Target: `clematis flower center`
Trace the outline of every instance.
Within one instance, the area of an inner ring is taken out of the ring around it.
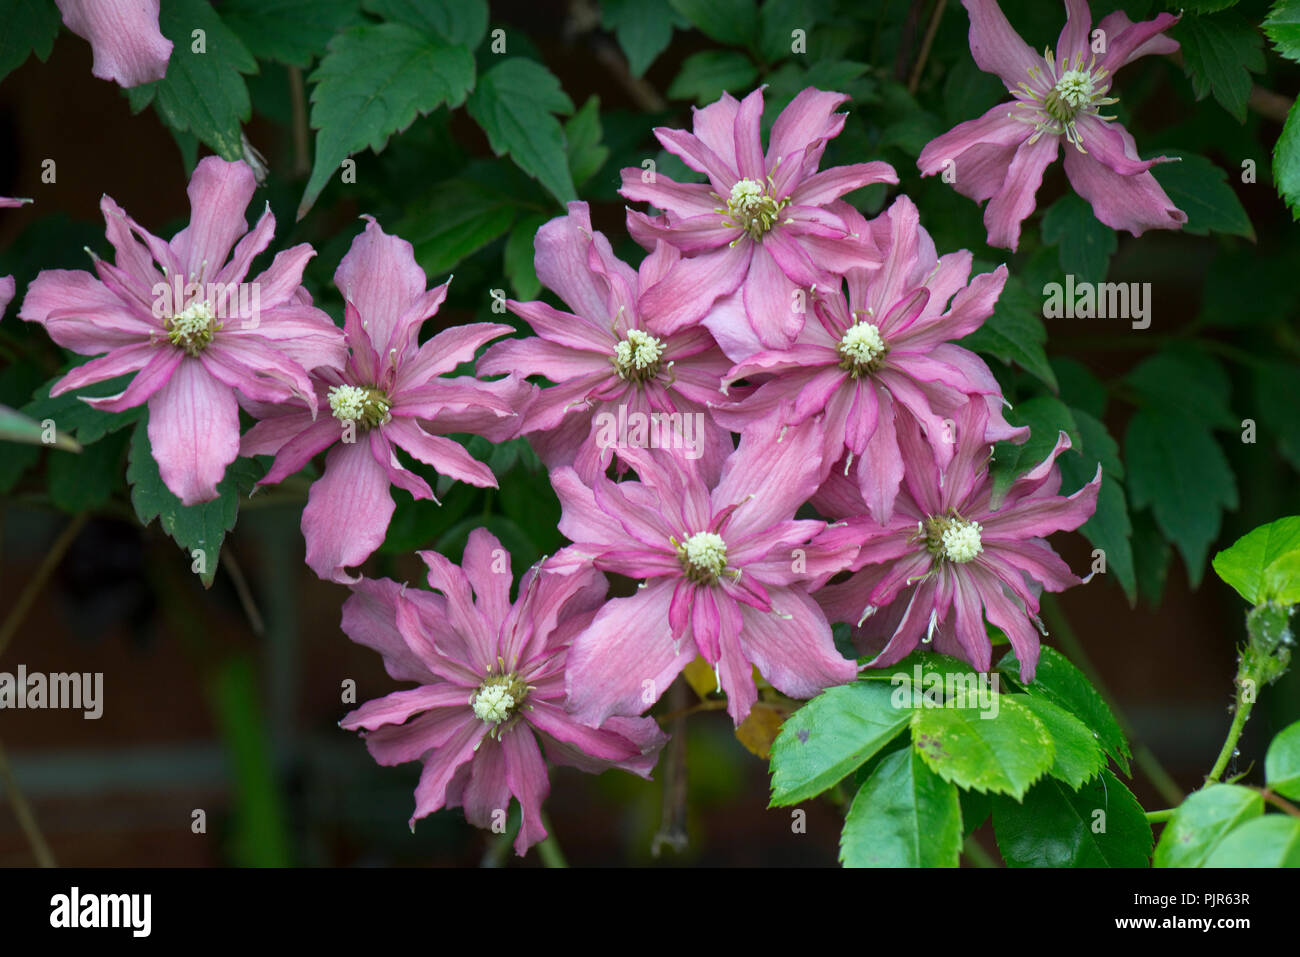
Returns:
[[[842,338],[838,350],[841,359],[840,368],[850,372],[854,378],[866,373],[875,371],[880,366],[880,361],[888,351],[877,326],[869,322],[858,322],[847,331]]]
[[[1114,116],[1099,116],[1098,111],[1100,107],[1116,103],[1118,99],[1105,96],[1109,88],[1108,69],[1097,67],[1095,54],[1085,67],[1082,54],[1076,55],[1073,60],[1057,64],[1053,52],[1049,49],[1044,52],[1048,70],[1044,77],[1039,67],[1030,68],[1030,83],[1022,82],[1013,93],[1030,112],[1019,117],[1036,126],[1031,142],[1044,134],[1062,135],[1082,152],[1086,153],[1075,125],[1077,118],[1082,115],[1096,115],[1103,120],[1114,120]]]
[[[517,714],[530,689],[519,676],[513,673],[488,676],[469,701],[475,716],[491,727],[498,738]]]
[[[746,177],[737,181],[730,191],[726,212],[731,223],[745,230],[753,239],[758,240],[775,225],[781,208],[785,205],[787,201],[778,201],[769,195],[763,183]]]
[[[684,570],[688,579],[704,584],[714,584],[726,568],[727,552],[726,544],[721,536],[713,532],[697,532],[680,543],[673,541]]]
[[[166,321],[165,326],[169,341],[186,352],[189,356],[197,356],[212,341],[215,331],[219,330],[222,324],[215,322],[215,313],[206,301],[195,301]]]
[[[920,530],[924,537],[927,549],[937,558],[957,563],[964,563],[974,560],[983,550],[981,536],[983,529],[978,523],[951,515],[930,518],[924,521]]]
[[[614,365],[621,379],[642,382],[655,377],[659,370],[663,349],[662,340],[636,329],[632,329],[627,332],[627,337],[615,346]]]
[[[327,396],[333,416],[343,422],[352,421],[358,423],[367,428],[386,423],[390,418],[391,401],[385,393],[374,387],[368,388],[350,385],[332,386],[328,391]]]

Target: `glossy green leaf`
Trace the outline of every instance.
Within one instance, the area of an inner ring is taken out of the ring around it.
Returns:
[[[1175,150],[1169,150],[1164,153],[1171,157],[1180,157],[1180,162],[1157,163],[1151,171],[1177,207],[1189,216],[1181,231],[1197,235],[1205,235],[1212,231],[1254,239],[1255,235],[1253,226],[1236,194],[1226,180],[1226,172],[1205,158]]]
[[[479,45],[487,31],[489,12],[486,0],[364,0],[364,7],[387,21],[401,23],[419,30],[427,35],[473,50]]]
[[[1053,765],[1054,745],[1044,725],[1028,707],[1008,695],[999,695],[996,708],[962,707],[919,707],[913,714],[911,728],[914,748],[938,775],[966,789],[1010,794],[1018,798]]]
[[[993,801],[994,829],[1000,851],[1010,867],[1147,867],[1152,853],[1152,831],[1136,798],[1108,769],[1091,782],[1075,791],[1056,779],[1049,779],[1029,790],[1021,804],[999,794]]]
[[[1202,867],[1223,837],[1235,828],[1263,814],[1264,804],[1259,792],[1241,786],[1215,783],[1191,794],[1176,811],[1174,817],[1166,824],[1156,848],[1153,863],[1155,867],[1170,868]]]
[[[684,27],[688,23],[669,5],[668,0],[606,0],[601,4],[604,27],[613,31],[628,60],[629,69],[633,76],[640,77],[670,43],[674,27]]]
[[[1252,84],[1250,72],[1261,72],[1265,66],[1261,38],[1255,28],[1242,16],[1234,12],[1211,16],[1186,17],[1172,29],[1171,35],[1179,41],[1186,71],[1192,80],[1197,99],[1202,99],[1211,92],[1219,103],[1240,122],[1245,122],[1247,101]]]
[[[0,0],[0,23],[4,23],[4,28],[0,33],[0,80],[24,63],[30,53],[34,52],[41,63],[48,59],[60,27],[60,15],[57,7],[49,0]]]
[[[1047,338],[1047,332],[1042,322],[1042,302],[1013,276],[1009,278],[991,317],[978,329],[960,341],[961,345],[978,352],[992,355],[1005,362],[1017,364],[1038,378],[1054,391],[1058,389],[1055,375],[1047,359],[1043,346]]]
[[[958,867],[963,838],[961,809],[957,788],[937,775],[910,749],[902,749],[886,756],[860,787],[847,814],[840,841],[840,862],[847,867]]]
[[[1276,520],[1253,530],[1213,557],[1213,570],[1251,605],[1270,600],[1281,600],[1285,603],[1295,603],[1300,597],[1282,596],[1268,586],[1267,571],[1273,564],[1290,553],[1300,552],[1300,516],[1288,516]]]
[[[692,55],[683,62],[681,69],[667,91],[668,98],[692,100],[700,104],[706,104],[719,98],[723,92],[745,88],[751,85],[757,76],[757,70],[748,57],[736,51],[716,50],[707,50]]]
[[[363,23],[358,0],[221,0],[220,13],[227,26],[236,33],[254,57],[305,68],[323,53],[336,33],[343,29]]]
[[[1025,695],[1023,702],[1043,724],[1054,742],[1054,761],[1048,773],[1076,790],[1085,782],[1092,779],[1106,764],[1106,757],[1100,745],[1097,733],[1090,730],[1070,712],[1041,696]]]
[[[1270,814],[1250,821],[1232,830],[1216,845],[1204,865],[1211,868],[1300,868],[1300,819],[1283,814]]]
[[[1276,735],[1267,750],[1265,761],[1265,777],[1268,787],[1275,792],[1293,800],[1300,800],[1300,721],[1292,724]]]
[[[1098,221],[1089,204],[1071,190],[1052,204],[1044,215],[1041,226],[1043,242],[1058,246],[1060,266],[1063,273],[1074,275],[1076,281],[1099,282],[1105,279],[1110,259],[1118,247],[1118,239],[1113,229]]]

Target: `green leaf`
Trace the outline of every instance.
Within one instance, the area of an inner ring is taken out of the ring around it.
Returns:
[[[1190,419],[1143,408],[1132,419],[1125,437],[1125,459],[1128,464],[1129,490],[1133,508],[1151,507],[1157,525],[1166,538],[1175,544],[1183,556],[1191,585],[1196,588],[1202,578],[1207,550],[1220,531],[1223,508],[1236,509],[1238,502],[1235,478],[1222,451],[1208,430],[1196,427]]]
[[[1275,814],[1256,818],[1232,830],[1213,849],[1204,866],[1210,868],[1227,868],[1300,867],[1300,819],[1285,815]]]
[[[1187,416],[1195,425],[1236,430],[1240,427],[1240,418],[1233,414],[1229,406],[1229,381],[1218,360],[1202,353],[1162,351],[1138,364],[1124,379],[1131,388],[1139,404],[1146,408],[1171,416]],[[1188,382],[1196,382],[1196,388],[1188,389]]]
[[[1202,99],[1212,91],[1216,100],[1240,122],[1245,123],[1247,101],[1252,83],[1250,72],[1263,72],[1265,65],[1261,38],[1255,28],[1237,13],[1225,13],[1214,16],[1185,17],[1170,32],[1180,43],[1186,71],[1191,78],[1197,100]]]
[[[1272,42],[1275,49],[1282,56],[1300,63],[1300,0],[1277,0],[1262,25],[1263,30]]]
[[[144,406],[139,406],[116,413],[102,411],[82,401],[82,397],[104,397],[121,393],[129,384],[131,376],[121,376],[50,398],[49,389],[66,374],[67,370],[40,387],[34,398],[19,410],[39,422],[52,420],[59,436],[71,434],[83,446],[97,442],[103,436],[133,423],[144,413]]]
[[[723,50],[707,50],[692,55],[685,60],[680,71],[667,90],[667,96],[671,99],[693,100],[703,105],[719,98],[723,92],[745,88],[752,85],[757,76],[757,70],[747,56],[740,52]]]
[[[450,44],[403,24],[389,23],[354,27],[334,37],[313,76],[311,126],[318,131],[313,168],[296,216],[305,216],[330,178],[350,154],[368,148],[380,152],[392,134],[406,129],[418,115],[425,115],[444,104],[452,108],[461,104],[474,83],[474,63],[471,53],[463,46]]]
[[[254,57],[306,68],[323,53],[336,33],[343,29],[362,23],[358,0],[222,0],[220,13],[227,26],[236,33]]]
[[[1031,398],[1009,409],[1008,421],[1017,426],[1030,426],[1030,437],[1020,445],[1009,442],[1000,442],[995,445],[993,461],[989,464],[993,479],[992,504],[998,505],[1016,478],[1044,460],[1051,452],[1059,439],[1060,432],[1066,432],[1074,445],[1079,444],[1078,428],[1071,412],[1060,400],[1049,396]]]
[[[473,50],[481,43],[487,31],[489,12],[486,0],[364,0],[364,8],[388,21],[404,24],[435,38]]]
[[[1165,827],[1155,851],[1153,866],[1160,868],[1192,868],[1204,866],[1210,854],[1225,835],[1240,825],[1263,814],[1264,801],[1258,792],[1242,786],[1214,783],[1188,796]]]
[[[1018,798],[1053,765],[1054,745],[1047,730],[1031,709],[1015,700],[1016,696],[998,695],[996,708],[962,707],[921,707],[914,711],[911,724],[913,747],[939,776],[966,789],[1010,794]]]
[[[602,21],[605,29],[613,31],[628,60],[629,70],[634,77],[641,77],[649,66],[669,46],[674,26],[684,27],[688,24],[671,8],[667,0],[605,0],[602,4]]]
[[[811,38],[819,25],[826,25],[834,13],[833,4],[824,0],[766,0],[759,11],[759,24],[758,51],[767,62],[776,62],[792,55],[793,31],[797,29],[804,31],[805,42]],[[818,87],[848,92],[840,86]]]
[[[911,717],[911,709],[893,705],[893,690],[879,683],[861,681],[831,688],[805,704],[787,719],[773,744],[771,757],[772,789],[771,807],[793,805],[821,793],[852,773],[905,729]]]
[[[671,6],[691,24],[707,36],[725,45],[752,47],[756,39],[756,27],[758,23],[758,11],[753,0],[669,0]]]
[[[21,66],[31,52],[35,52],[39,61],[44,62],[48,59],[60,26],[60,15],[58,9],[51,0],[0,0],[0,23],[4,23],[4,28],[0,33],[0,79]]]
[[[1123,485],[1113,472],[1104,472],[1094,515],[1078,529],[1094,547],[1102,550],[1105,556],[1106,572],[1114,574],[1130,603],[1135,603],[1137,594],[1137,579],[1132,541],[1133,528]],[[1092,480],[1095,473],[1095,464],[1084,464],[1084,459],[1067,453],[1059,462],[1064,485],[1076,489]]]
[[[52,441],[47,443],[45,426],[41,422],[6,406],[0,405],[0,441],[20,443],[30,445],[51,445],[59,449],[71,452],[81,452],[81,445],[74,440],[56,429],[52,435]]]
[[[1042,697],[1075,715],[1088,728],[1095,733],[1100,745],[1127,776],[1131,754],[1118,722],[1107,704],[1083,673],[1056,649],[1043,645],[1033,681],[1022,686],[1028,695]],[[1014,653],[1009,653],[998,662],[997,669],[1013,677],[1019,675],[1020,664]]]
[[[601,143],[603,135],[599,111],[600,99],[594,95],[589,98],[581,109],[566,121],[564,128],[567,147],[567,159],[574,183],[580,186],[603,167],[610,154],[610,150]]]
[[[523,216],[511,231],[504,250],[504,267],[505,273],[513,288],[517,299],[524,301],[536,299],[541,290],[541,284],[536,274],[534,242],[537,231],[547,220],[547,216]]]
[[[1295,722],[1274,737],[1267,751],[1265,761],[1265,774],[1268,787],[1275,792],[1293,800],[1300,800],[1300,722]]]
[[[978,791],[959,790],[959,799],[961,807],[963,826],[963,838],[967,837],[989,820],[992,808],[992,796]]]
[[[139,112],[152,101],[166,125],[181,132],[191,132],[225,159],[240,160],[244,158],[241,124],[251,117],[251,106],[243,74],[257,73],[257,62],[238,36],[226,26],[212,5],[204,0],[175,0],[162,5],[159,22],[161,32],[174,43],[165,78],[127,90],[132,112]],[[205,52],[195,52],[193,30],[203,30]]]
[[[886,756],[859,789],[847,815],[840,840],[840,862],[847,867],[958,867],[963,838],[962,817],[957,788],[937,775],[910,749],[902,749]]]
[[[994,356],[1007,363],[1014,362],[1041,380],[1054,392],[1058,391],[1057,381],[1043,348],[1048,335],[1041,318],[1043,304],[1013,275],[1008,280],[990,318],[978,329],[959,342],[968,349]]]
[[[210,501],[186,507],[163,483],[147,436],[147,416],[137,424],[131,440],[126,477],[131,487],[131,500],[138,518],[146,526],[157,516],[161,528],[179,545],[192,562],[199,560],[194,551],[201,551],[203,564],[200,576],[205,587],[210,587],[215,576],[221,545],[227,532],[234,527],[240,497],[248,494],[263,469],[252,459],[237,459],[227,467],[225,476],[217,486],[218,497]]]
[[[1047,774],[1064,782],[1075,791],[1085,782],[1093,778],[1107,763],[1097,736],[1072,714],[1044,697],[1025,695],[1023,702],[1045,726],[1055,745],[1054,761]]]
[[[1099,282],[1105,279],[1110,258],[1117,249],[1118,241],[1115,231],[1097,220],[1090,205],[1072,191],[1066,193],[1050,207],[1044,215],[1041,226],[1043,242],[1058,246],[1060,265],[1063,273],[1075,275],[1076,281]]]
[[[468,111],[487,135],[493,152],[498,156],[509,154],[519,168],[538,181],[562,204],[575,200],[576,196],[568,165],[564,132],[554,114],[570,114],[574,106],[552,73],[537,61],[516,57],[504,61],[483,75],[467,104]]]
[[[1300,472],[1300,417],[1294,414],[1294,384],[1300,376],[1300,367],[1289,363],[1265,362],[1255,367],[1253,376],[1255,401],[1259,409],[1261,440],[1272,438],[1281,454],[1296,470]]]
[[[1291,212],[1294,220],[1300,220],[1300,104],[1299,99],[1290,109],[1282,131],[1275,145],[1273,153],[1273,174],[1279,196],[1284,200]]]
[[[1082,362],[1066,356],[1056,356],[1050,361],[1060,384],[1061,397],[1075,410],[1077,420],[1079,409],[1098,420],[1105,416],[1108,403],[1108,389]],[[1081,433],[1086,442],[1088,437],[1081,424]]]
[[[417,260],[428,275],[438,276],[453,268],[463,259],[507,232],[516,217],[514,203],[506,196],[469,179],[455,178],[437,184],[431,191],[408,208],[407,215],[399,224],[396,231],[413,243]]]
[[[1097,779],[1074,791],[1053,778],[1031,788],[1021,804],[1001,796],[994,797],[993,816],[995,833],[1000,851],[1010,867],[1148,867],[1153,845],[1152,831],[1135,796],[1107,769]]]
[[[50,499],[55,506],[73,514],[104,506],[110,501],[113,490],[122,476],[122,460],[128,437],[124,434],[113,434],[87,447],[81,456],[57,455],[48,459],[48,488]]]
[[[1288,516],[1256,528],[1213,557],[1213,570],[1251,605],[1279,598],[1267,589],[1266,572],[1276,561],[1289,553],[1300,551],[1300,516]]]
[[[1195,235],[1206,235],[1212,231],[1241,236],[1253,240],[1255,233],[1249,217],[1233,189],[1228,185],[1226,172],[1203,157],[1168,149],[1165,155],[1182,158],[1180,162],[1158,163],[1150,170],[1174,203],[1187,214],[1188,219],[1181,230]]]

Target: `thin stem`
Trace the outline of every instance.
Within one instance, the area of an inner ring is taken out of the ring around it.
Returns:
[[[538,852],[547,868],[567,868],[568,865],[555,834],[554,827],[545,811],[541,811],[541,823],[549,835],[537,845]]]
[[[56,539],[43,559],[32,578],[27,582],[0,629],[0,656],[2,656],[35,600],[88,520],[89,512],[82,512],[73,518]]]
[[[1042,604],[1043,617],[1050,623],[1052,632],[1057,636],[1068,657],[1084,672],[1114,714],[1124,734],[1132,743],[1134,761],[1165,800],[1172,804],[1181,804],[1185,796],[1182,790],[1150,750],[1133,736],[1132,726],[1101,678],[1074,632],[1054,596],[1044,594]]]
[[[53,868],[57,865],[52,853],[37,823],[34,815],[13,774],[3,745],[0,743],[0,780],[9,796],[19,824],[27,839],[39,866],[45,868]]]
[[[221,551],[221,561],[230,577],[238,598],[249,622],[251,629],[256,636],[261,637],[265,634],[264,621],[253,598],[246,579],[231,550],[228,546]]]
[[[1232,757],[1237,750],[1237,745],[1253,705],[1253,700],[1243,700],[1244,696],[1242,692],[1244,681],[1250,675],[1239,673],[1237,684],[1238,689],[1236,699],[1233,719],[1226,738],[1218,756],[1206,780],[1206,784],[1218,782]],[[1243,661],[1243,673],[1247,667]]]
[[[292,125],[294,152],[294,175],[305,176],[310,172],[311,166],[309,155],[309,132],[305,90],[301,69],[295,66],[289,66],[288,71],[292,112]]]
[[[946,0],[937,0],[924,36],[921,49],[908,83],[908,93],[916,94],[924,68],[927,62],[931,47],[946,5]]]
[[[963,854],[976,868],[998,868],[997,862],[972,835],[967,837],[963,845]]]
[[[1169,821],[1175,814],[1178,808],[1172,808],[1156,811],[1150,811],[1145,813],[1146,820],[1151,824]]]
[[[1264,800],[1274,805],[1287,814],[1294,817],[1300,818],[1300,809],[1274,792],[1266,788],[1262,788],[1251,786],[1251,789],[1260,793]]]

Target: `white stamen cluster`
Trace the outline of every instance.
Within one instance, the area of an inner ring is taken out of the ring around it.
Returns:
[[[1074,110],[1080,109],[1092,100],[1095,92],[1095,82],[1093,76],[1090,72],[1076,69],[1067,71],[1059,78],[1054,88],[1061,100]]]
[[[1030,82],[1021,82],[1013,94],[1027,111],[1016,117],[1035,126],[1030,143],[1045,134],[1062,135],[1081,152],[1086,152],[1076,126],[1076,120],[1081,116],[1094,116],[1103,121],[1114,120],[1115,116],[1103,116],[1098,113],[1101,107],[1117,103],[1117,99],[1105,95],[1109,89],[1109,70],[1097,67],[1095,54],[1085,67],[1082,54],[1077,54],[1072,61],[1063,61],[1058,65],[1050,48],[1043,53],[1047,68],[1045,75],[1040,66],[1029,69]]]
[[[697,532],[677,546],[677,551],[689,577],[705,583],[713,583],[726,567],[727,555],[726,545],[721,536],[713,532]]]
[[[974,522],[952,519],[942,532],[940,540],[943,554],[948,560],[959,563],[970,562],[983,551],[981,539],[982,526]]]
[[[171,343],[181,348],[190,355],[195,356],[207,346],[213,339],[215,314],[207,301],[195,301],[169,319],[166,324],[168,338]]]
[[[842,366],[857,375],[862,371],[869,371],[870,367],[886,352],[886,347],[877,326],[868,322],[858,322],[847,331],[842,338],[838,350],[842,360]]]
[[[510,715],[517,703],[507,686],[499,684],[487,684],[476,693],[473,699],[472,706],[475,716],[489,725],[495,726],[506,720]]]
[[[753,239],[758,240],[776,223],[780,209],[785,204],[769,196],[763,183],[752,179],[744,178],[737,181],[733,186],[728,197],[726,212],[731,222],[745,230]]]
[[[630,329],[625,338],[615,346],[614,363],[620,378],[641,381],[651,378],[657,374],[663,351],[663,341],[638,329]]]
[[[359,420],[364,413],[367,396],[366,390],[360,387],[348,385],[331,386],[327,394],[332,414],[341,421]]]

